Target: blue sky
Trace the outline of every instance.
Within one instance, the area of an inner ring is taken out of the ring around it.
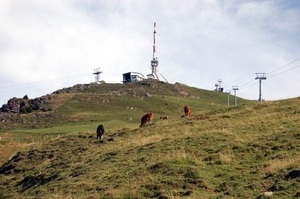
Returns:
[[[102,72],[100,78],[108,83],[122,83],[122,73],[131,71],[139,72],[145,75],[151,73],[150,62],[152,55],[153,31],[153,22],[157,23],[156,45],[156,55],[159,61],[158,71],[171,83],[180,82],[195,87],[209,90],[213,90],[218,80],[222,78],[222,86],[225,90],[231,90],[233,85],[239,85],[237,96],[249,99],[258,99],[258,83],[255,73],[266,73],[267,79],[262,81],[262,98],[266,100],[272,100],[300,97],[300,0],[275,0],[269,1],[255,0],[188,0],[184,1],[176,0],[125,0],[95,1],[73,0],[46,0],[42,1],[30,0],[23,1],[11,0],[1,0],[0,5],[0,106],[13,97],[22,97],[27,94],[29,98],[39,97],[53,92],[61,88],[72,86],[76,84],[86,84],[94,81],[93,70],[99,66]]]

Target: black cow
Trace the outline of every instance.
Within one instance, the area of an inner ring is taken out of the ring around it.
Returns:
[[[97,139],[102,139],[104,133],[105,133],[104,127],[101,123],[97,128],[96,132],[97,136]]]

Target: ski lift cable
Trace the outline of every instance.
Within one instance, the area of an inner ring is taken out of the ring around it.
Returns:
[[[293,61],[279,68],[265,74],[270,75],[272,73],[277,71],[295,62],[299,60],[300,60],[300,58],[298,58]]]

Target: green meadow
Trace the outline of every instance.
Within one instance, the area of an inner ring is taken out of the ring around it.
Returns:
[[[300,198],[300,98],[260,102],[238,98],[238,106],[233,107],[233,96],[230,94],[230,107],[227,106],[227,93],[194,88],[185,85],[171,84],[155,81],[146,81],[126,84],[97,84],[85,89],[78,89],[76,85],[72,90],[64,89],[53,95],[53,107],[51,111],[14,115],[14,122],[0,122],[0,198],[39,198],[48,199],[57,198],[71,199],[75,198],[92,199],[137,199],[150,198],[165,199],[188,198],[194,199],[205,198],[215,199],[252,198]],[[140,118],[149,111],[154,113],[153,122],[139,128]],[[99,124],[103,124],[106,131],[103,140],[97,140],[95,130]],[[181,118],[185,104],[191,105],[193,118]],[[168,120],[160,120],[160,116],[168,116]],[[265,191],[273,194],[265,197]]]

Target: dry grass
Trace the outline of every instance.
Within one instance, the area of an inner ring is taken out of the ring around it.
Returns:
[[[4,164],[8,159],[12,158],[12,157],[15,153],[19,151],[24,150],[30,147],[33,143],[28,143],[16,141],[13,140],[13,137],[11,133],[5,133],[1,135],[0,148],[0,165]]]
[[[157,143],[161,141],[164,137],[163,135],[159,134],[152,134],[148,136],[139,135],[137,136],[133,136],[131,140],[126,144],[133,146],[141,146],[153,143]],[[142,131],[141,133],[143,133]]]
[[[261,168],[261,172],[266,173],[276,173],[278,170],[285,169],[295,166],[300,165],[300,154],[290,154],[281,159],[277,159],[271,160],[266,164],[268,165]]]
[[[220,160],[222,163],[223,164],[230,164],[235,158],[233,154],[227,154],[219,153]]]

